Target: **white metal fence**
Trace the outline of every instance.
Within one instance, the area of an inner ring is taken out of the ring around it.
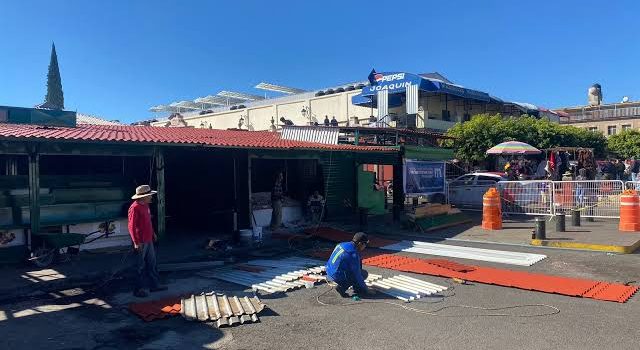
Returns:
[[[497,183],[502,196],[503,202],[503,212],[507,214],[546,215],[555,215],[559,213],[568,214],[574,210],[579,210],[584,217],[619,218],[619,196],[625,188],[624,182],[617,180],[594,180],[592,181],[506,181]]]
[[[626,182],[625,183],[625,188],[628,189],[639,191],[640,191],[640,181],[628,181]]]
[[[540,215],[553,215],[553,181],[502,181],[497,183],[497,187],[501,195],[503,214],[509,214]]]
[[[478,183],[456,186],[449,186],[449,202],[456,206],[469,209],[482,210],[482,196],[490,187],[496,187],[501,194],[503,214],[538,215],[555,215],[561,213],[569,215],[573,210],[579,210],[582,217],[609,218],[619,218],[620,204],[620,194],[626,189],[640,189],[640,182],[625,182],[618,180],[594,180],[590,181],[504,181],[482,184]]]

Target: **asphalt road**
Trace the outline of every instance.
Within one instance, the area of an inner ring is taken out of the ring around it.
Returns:
[[[433,298],[407,304],[383,297],[349,306],[323,306],[316,301],[316,297],[327,290],[327,286],[292,292],[284,296],[262,299],[271,307],[258,324],[249,324],[220,330],[208,325],[176,318],[145,323],[126,311],[126,305],[134,300],[124,285],[112,284],[98,294],[84,294],[52,300],[31,301],[0,306],[0,349],[40,348],[53,349],[194,349],[206,348],[251,349],[446,349],[639,349],[640,295],[636,295],[624,304],[548,294],[480,284],[460,285],[441,278],[426,276],[416,276],[424,280],[454,287],[445,298]],[[640,255],[611,255],[604,253],[518,248],[482,244],[486,248],[545,253],[549,257],[529,268],[456,259],[464,263],[540,272],[551,274],[619,282],[640,281]],[[197,278],[187,272],[169,276],[170,291],[166,295],[192,290],[241,291],[237,285]],[[472,307],[493,308],[537,304],[549,305],[561,310],[558,314],[535,317],[517,317],[551,312],[550,308],[532,307],[498,310],[486,310],[466,308],[447,308],[432,315],[411,311],[388,303],[393,303],[433,312],[445,306],[463,305]],[[351,301],[339,298],[332,290],[320,297],[324,303],[338,304]],[[369,269],[374,272],[390,276],[394,271]],[[489,316],[496,313],[506,313],[513,316]]]

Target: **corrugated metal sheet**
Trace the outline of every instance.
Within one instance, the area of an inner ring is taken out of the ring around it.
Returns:
[[[197,273],[202,277],[213,278],[249,287],[257,291],[268,293],[286,292],[297,289],[303,288],[307,285],[308,281],[302,281],[301,278],[308,275],[319,275],[326,269],[322,261],[303,258],[290,257],[285,259],[277,260],[255,260],[251,261],[246,265]]]
[[[252,322],[259,322],[258,314],[266,307],[256,296],[250,298],[246,296],[241,297],[224,295],[213,292],[198,294],[181,299],[181,314],[185,319],[206,322],[213,322],[217,327],[230,326]]]
[[[546,255],[538,254],[514,252],[510,251],[494,250],[470,247],[430,243],[418,241],[403,241],[398,243],[382,247],[382,249],[389,250],[432,255],[451,257],[468,259],[524,266],[530,266],[546,258]]]
[[[411,84],[406,87],[406,113],[409,114],[417,114],[418,112],[418,85],[415,85]]]
[[[333,127],[311,126],[283,126],[281,137],[285,140],[291,140],[336,145],[338,144],[339,128]]]
[[[362,260],[364,265],[374,266],[406,272],[431,275],[449,278],[458,278],[463,280],[536,291],[579,297],[590,298],[598,300],[618,302],[623,303],[639,290],[639,286],[618,284],[585,279],[564,277],[494,268],[463,265],[445,260],[421,259],[389,254],[381,254]]]
[[[388,90],[381,90],[377,92],[377,112],[378,120],[381,121],[385,117],[388,115]]]
[[[356,204],[356,193],[354,184],[356,180],[356,170],[354,160],[342,157],[334,153],[324,156],[320,161],[324,178],[325,188],[325,204],[328,216],[333,217],[344,215],[348,215],[352,212],[352,208],[346,206],[347,203]]]

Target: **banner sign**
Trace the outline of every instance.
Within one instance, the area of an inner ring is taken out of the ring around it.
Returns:
[[[445,193],[445,162],[424,161],[410,160],[405,160],[404,169],[404,190],[406,195],[423,195],[435,193]]]

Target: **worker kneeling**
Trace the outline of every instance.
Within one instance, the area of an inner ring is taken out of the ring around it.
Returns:
[[[326,265],[327,274],[330,280],[337,284],[336,290],[343,297],[348,297],[346,290],[352,287],[355,295],[374,294],[373,290],[368,288],[364,282],[368,275],[368,272],[362,269],[362,265],[360,252],[364,250],[369,242],[368,236],[364,232],[359,232],[354,235],[352,241],[339,243],[333,251]]]

